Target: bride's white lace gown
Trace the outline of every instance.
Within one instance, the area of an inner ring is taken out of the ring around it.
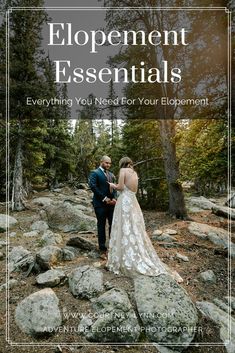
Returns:
[[[174,279],[180,282],[182,279],[176,271],[172,271],[168,266],[161,261],[156,252],[147,233],[146,232],[144,218],[135,193],[129,189],[125,184],[124,189],[119,196],[114,211],[112,226],[109,245],[108,260],[106,265],[108,269],[116,274],[120,273],[132,277],[142,274],[142,275],[155,276],[166,273],[170,274]]]

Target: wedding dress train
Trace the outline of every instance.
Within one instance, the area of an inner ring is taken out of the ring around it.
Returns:
[[[133,277],[137,275],[157,276],[161,274],[169,274],[178,282],[182,282],[183,280],[177,272],[172,270],[160,260],[146,232],[144,218],[135,193],[129,189],[125,184],[124,189],[119,196],[114,210],[112,226],[109,245],[108,260],[106,265],[108,269],[116,274],[121,273],[128,276]]]

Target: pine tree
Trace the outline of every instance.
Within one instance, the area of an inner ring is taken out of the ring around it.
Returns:
[[[30,180],[36,172],[38,167],[43,164],[45,156],[40,147],[40,142],[46,131],[42,112],[39,107],[26,106],[26,101],[27,97],[37,98],[43,94],[43,83],[38,68],[42,58],[41,41],[41,31],[43,23],[46,21],[46,15],[44,11],[35,11],[17,10],[10,13],[10,113],[10,136],[11,156],[16,155],[11,169],[12,185],[12,209],[21,211],[24,207],[24,199],[27,194]],[[8,1],[7,6],[42,6],[44,2],[40,0],[28,1],[19,0],[17,1]]]
[[[75,154],[75,161],[76,165],[75,168],[79,181],[87,181],[90,171],[94,168],[95,162],[94,153],[95,151],[96,137],[94,129],[94,124],[95,120],[99,117],[100,112],[98,108],[94,103],[94,95],[90,94],[87,98],[91,104],[82,106],[78,111],[78,120],[77,120],[73,137],[73,142]]]
[[[49,188],[54,188],[58,186],[59,182],[70,179],[74,173],[75,166],[72,142],[72,128],[70,118],[70,107],[66,103],[62,104],[52,104],[44,109],[44,114],[46,121],[47,133],[44,139],[43,150],[45,151],[46,157],[45,161],[41,169],[41,175],[45,176],[47,184]],[[49,57],[44,60],[43,64],[45,83],[45,91],[44,96],[49,100],[55,98],[64,102],[68,100],[67,88],[66,83],[59,87],[54,81],[55,73],[55,69],[53,64]]]
[[[108,112],[107,116],[110,121],[111,125],[111,145],[113,146],[115,142],[116,139],[118,139],[118,129],[116,112],[116,108],[112,103],[108,105]],[[109,90],[107,99],[108,98],[112,102],[116,97],[113,81],[112,78],[109,84]]]
[[[73,137],[73,142],[75,158],[75,170],[77,175],[80,182],[86,182],[90,171],[93,167],[95,162],[94,161],[94,155],[95,141],[94,137],[90,132],[90,121],[86,120],[78,119],[76,123],[75,129]]]
[[[169,213],[178,217],[183,218],[187,217],[180,175],[179,162],[177,158],[176,139],[177,118],[197,117],[196,112],[200,118],[210,116],[225,118],[226,93],[221,90],[226,83],[226,66],[224,52],[222,45],[225,41],[226,30],[224,34],[219,33],[221,26],[225,26],[226,15],[217,18],[215,14],[210,16],[210,21],[205,21],[205,17],[198,12],[183,13],[179,11],[159,11],[153,8],[160,6],[156,0],[147,0],[143,1],[136,1],[135,6],[140,6],[138,10],[115,11],[107,10],[106,20],[108,29],[128,30],[132,29],[137,31],[142,30],[147,34],[156,29],[161,33],[165,30],[178,28],[184,24],[191,25],[187,40],[191,45],[183,47],[160,44],[156,46],[146,44],[143,51],[139,46],[125,46],[112,60],[116,65],[120,64],[129,67],[134,64],[138,66],[138,62],[145,61],[145,69],[154,68],[162,68],[162,61],[168,61],[168,67],[184,67],[182,83],[176,85],[163,83],[149,84],[136,84],[137,96],[143,96],[159,98],[163,96],[170,98],[194,97],[196,88],[201,89],[201,83],[204,82],[206,94],[212,99],[224,94],[215,109],[209,108],[198,113],[196,107],[185,109],[179,113],[174,105],[159,105],[155,107],[155,114],[151,108],[146,108],[145,119],[149,116],[158,120],[165,171],[169,194]],[[107,0],[104,6],[117,7],[132,7],[132,2],[127,0],[123,1]],[[218,45],[208,45],[207,33],[211,33],[213,40]],[[166,1],[164,5],[174,6],[179,2]],[[211,66],[211,57],[216,58],[215,64]],[[141,7],[148,7],[151,11],[142,10]],[[134,106],[135,114],[139,115],[138,109]],[[204,31],[198,30],[204,27]]]
[[[187,216],[184,200],[183,190],[179,180],[179,167],[176,155],[176,147],[174,142],[175,132],[175,123],[172,119],[174,116],[174,107],[164,109],[160,107],[155,112],[155,116],[158,120],[161,139],[162,149],[164,157],[164,162],[165,172],[169,193],[169,213],[176,216],[176,217],[183,218]],[[153,10],[150,17],[149,13],[144,10],[128,11],[117,12],[107,11],[106,19],[108,29],[117,28],[121,30],[127,29],[129,23],[132,23],[132,30],[139,30],[141,29],[148,33],[149,32],[157,27],[159,31],[163,30],[162,16],[160,17],[159,12]],[[170,59],[169,65],[171,66],[171,62],[175,60],[175,55],[172,53],[166,53],[166,50],[164,46],[160,46],[161,54],[158,47],[157,51],[154,46],[146,46],[145,48],[144,55],[146,59],[145,63],[147,67],[160,67],[159,62],[158,63],[160,56],[164,60]],[[127,67],[137,63],[138,51],[142,53],[142,51],[131,46],[128,46],[118,55],[111,60],[117,63],[121,62],[126,64]],[[159,97],[165,93],[165,84],[158,84],[150,87],[153,91],[149,94]],[[115,0],[105,1],[105,6],[132,6],[130,1],[118,2]],[[144,1],[144,6],[156,6],[153,1]],[[174,96],[170,86],[167,93],[170,97]],[[139,94],[144,96],[143,86],[142,84]],[[143,2],[138,1],[137,6],[143,6]],[[172,20],[176,21],[175,15]]]
[[[180,128],[177,134],[178,153],[182,174],[182,180],[188,181],[189,180],[194,182],[196,190],[203,195],[208,195],[214,192],[218,192],[221,188],[225,191],[227,181],[228,155],[228,142],[227,125],[225,121],[209,120],[201,119],[191,121],[190,123]]]

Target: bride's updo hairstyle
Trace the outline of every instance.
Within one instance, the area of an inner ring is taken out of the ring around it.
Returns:
[[[133,161],[128,157],[123,157],[119,162],[119,167],[120,169],[123,168],[133,167]]]

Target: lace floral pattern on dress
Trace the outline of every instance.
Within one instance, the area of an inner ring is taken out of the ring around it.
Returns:
[[[144,274],[150,276],[156,276],[164,273],[168,273],[166,266],[162,263],[155,250],[146,232],[143,215],[136,197],[135,193],[130,190],[125,186],[118,199],[114,211],[112,227],[110,239],[108,258],[107,266],[109,270],[117,274],[122,273],[131,277],[140,274]]]

